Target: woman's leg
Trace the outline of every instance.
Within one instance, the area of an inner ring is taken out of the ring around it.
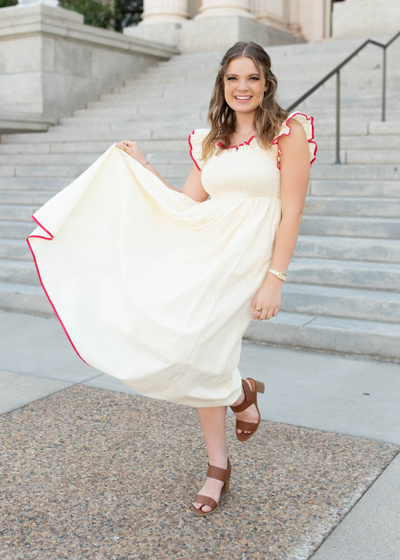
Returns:
[[[197,409],[198,411],[203,431],[208,452],[210,466],[213,465],[225,469],[227,468],[227,458],[225,432],[225,422],[227,410],[227,406],[222,406],[218,407],[201,407]],[[206,483],[198,493],[211,497],[218,503],[220,494],[224,482],[207,477]],[[207,512],[212,509],[206,505],[201,506],[201,503],[193,502],[194,506],[202,511]]]

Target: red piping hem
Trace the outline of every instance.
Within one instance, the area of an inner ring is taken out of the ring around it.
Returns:
[[[50,303],[64,331],[69,341],[77,354],[85,363],[91,367],[93,367],[84,360],[77,350],[70,337],[65,326],[62,321],[43,283],[35,255],[29,240],[31,238],[38,238],[50,241],[55,238],[36,218],[32,215],[33,220],[51,237],[46,237],[38,235],[29,235],[26,239],[33,258],[37,273],[42,287],[48,300]]]
[[[253,135],[248,141],[245,141],[237,146],[236,145],[230,146],[227,148],[224,147],[224,145],[222,142],[220,142],[216,145],[226,148],[224,149],[230,149],[234,148],[238,149],[241,146],[247,144],[245,145],[250,145],[251,141],[257,136]]]
[[[285,135],[289,135],[291,132],[291,127],[287,124],[293,117],[299,114],[304,116],[307,120],[311,120],[311,126],[312,130],[310,139],[308,139],[308,143],[315,145],[314,149],[313,158],[310,162],[310,168],[312,164],[316,159],[317,147],[316,141],[315,143],[314,138],[314,118],[311,116],[309,117],[305,114],[301,112],[296,112],[287,118],[285,125],[289,127],[289,132],[283,132],[274,138],[271,145],[277,145],[277,166],[279,170],[281,170],[280,165],[279,158],[281,154],[278,141],[281,136]]]
[[[188,140],[190,148],[190,156],[193,161],[198,169],[200,172],[201,170],[201,169],[198,164],[194,157],[192,151],[193,153],[193,147],[191,141],[191,137],[195,132],[195,128],[190,135],[189,133]]]

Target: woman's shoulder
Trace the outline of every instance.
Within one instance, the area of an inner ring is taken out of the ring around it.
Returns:
[[[284,136],[294,135],[292,131],[296,130],[296,137],[298,132],[303,128],[308,142],[310,161],[310,167],[316,158],[317,149],[317,145],[314,139],[314,117],[298,111],[292,111],[282,123],[279,132],[272,141],[272,145],[275,145],[277,149],[277,165],[280,170],[280,158],[281,152],[279,148],[279,139]]]

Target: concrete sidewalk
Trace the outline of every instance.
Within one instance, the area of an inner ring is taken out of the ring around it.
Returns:
[[[394,444],[400,447],[400,366],[392,364],[367,361],[360,358],[346,358],[319,352],[310,352],[249,344],[244,342],[239,370],[243,377],[252,376],[266,383],[266,394],[259,397],[259,406],[263,420]],[[40,399],[80,384],[138,396],[119,381],[84,364],[75,353],[57,319],[0,311],[0,414],[16,410]],[[397,529],[400,512],[400,503],[395,497],[400,493],[400,456],[397,456],[324,542],[313,556],[318,560],[360,560],[400,558],[400,542]],[[233,414],[229,411],[229,421],[234,422]]]

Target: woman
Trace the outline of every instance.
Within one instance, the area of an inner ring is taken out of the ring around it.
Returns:
[[[228,404],[237,416],[236,430],[238,441],[247,441],[255,432],[260,422],[256,393],[264,391],[264,384],[250,378],[242,381],[238,367],[242,337],[252,319],[267,320],[278,314],[283,280],[298,237],[312,162],[316,159],[313,118],[297,111],[289,115],[274,99],[277,85],[268,54],[258,44],[237,42],[223,57],[212,94],[208,117],[211,129],[195,129],[188,137],[193,165],[182,192],[167,183],[145,158],[136,142],[125,140],[114,145],[74,182],[50,200],[32,216],[39,227],[27,238],[42,286],[74,349],[87,364],[119,379],[143,395],[184,405],[197,407],[208,451],[209,463],[206,482],[192,503],[195,515],[208,515],[216,510],[221,492],[228,492],[231,467],[225,444],[225,419]],[[50,237],[33,235],[43,229]]]

